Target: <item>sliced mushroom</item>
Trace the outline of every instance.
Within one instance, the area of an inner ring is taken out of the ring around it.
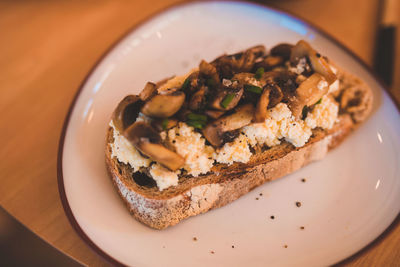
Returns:
[[[226,111],[216,110],[207,110],[206,109],[205,114],[208,116],[214,119],[217,119],[222,116],[225,112]]]
[[[199,66],[199,72],[208,77],[212,79],[214,84],[216,85],[220,83],[219,76],[217,70],[215,66],[203,60],[202,60]]]
[[[271,70],[276,67],[284,63],[284,61],[283,57],[277,56],[267,56],[261,61],[256,63],[254,66],[253,70],[256,70],[261,67],[265,69],[263,70]]]
[[[337,78],[324,58],[311,47],[308,43],[301,39],[292,49],[290,60],[293,62],[304,57],[308,57],[309,60],[314,71],[324,76],[329,84],[333,83]]]
[[[235,74],[241,72],[249,72],[253,69],[254,64],[258,58],[264,56],[266,52],[265,47],[261,45],[247,49],[246,51],[232,55],[224,55],[214,60],[211,64],[216,66],[217,70],[220,75],[220,78],[231,78]]]
[[[151,82],[147,82],[143,90],[140,92],[139,97],[142,101],[146,101],[150,99],[153,95],[155,95],[157,90],[156,89],[156,84],[155,84]]]
[[[199,90],[194,93],[190,100],[189,104],[189,108],[192,110],[198,110],[202,108],[205,105],[206,95],[208,89],[206,86],[202,86]]]
[[[254,110],[254,106],[251,104],[245,104],[245,105],[238,107],[235,113],[222,117],[215,121],[210,123],[204,128],[202,132],[205,137],[212,145],[217,147],[222,145],[224,140],[224,133],[232,131],[241,128],[251,123],[253,118]]]
[[[252,47],[246,50],[246,52],[253,53],[256,58],[264,56],[266,53],[266,49],[264,45],[259,45]]]
[[[114,111],[112,118],[113,122],[114,125],[117,130],[122,133],[128,126],[135,122],[136,118],[137,118],[140,111],[140,109],[143,103],[138,96],[134,95],[128,95],[120,102]]]
[[[171,116],[175,114],[181,107],[185,99],[185,94],[181,91],[176,91],[171,94],[165,95],[156,95],[146,102],[140,111],[144,114],[151,117],[162,118],[166,118]]]
[[[289,100],[289,106],[291,110],[294,117],[299,118],[301,117],[302,111],[305,106],[310,106],[314,104],[328,92],[329,88],[328,84],[325,79],[322,75],[318,73],[314,73],[308,78],[303,82],[300,85],[297,89],[294,97]]]
[[[225,110],[230,110],[237,106],[244,92],[243,87],[239,87],[241,88],[231,90],[223,89],[218,92],[213,101],[210,102],[210,107],[217,110],[222,110],[227,111]]]
[[[124,131],[124,135],[139,151],[148,156],[155,161],[163,165],[173,171],[177,170],[183,166],[185,161],[183,157],[172,151],[168,149],[161,144],[161,138],[157,131],[155,130],[149,125],[143,122],[136,122]]]
[[[270,50],[270,54],[274,56],[278,56],[282,57],[285,61],[290,59],[291,51],[291,50],[293,46],[294,45],[283,43],[274,47]]]
[[[295,96],[296,90],[298,86],[297,82],[296,84],[296,79],[297,75],[294,73],[284,70],[286,71],[276,72],[275,71],[276,75],[274,78],[274,82],[278,85],[281,90],[283,94],[283,97],[281,101],[287,102],[292,98]]]
[[[256,109],[254,115],[254,121],[257,122],[264,122],[267,116],[267,109],[269,102],[269,97],[271,90],[272,89],[268,86],[265,86],[257,104]]]
[[[175,75],[174,75],[172,76],[171,76],[167,78],[165,78],[161,80],[156,83],[156,87],[157,89],[159,88],[168,82],[168,81],[173,79],[174,77],[175,79]]]
[[[274,107],[279,103],[282,101],[283,97],[283,93],[280,87],[276,84],[270,84],[271,88],[271,90],[269,96],[269,102],[267,108],[269,109]]]
[[[263,91],[261,95],[258,100],[255,113],[254,116],[254,121],[257,122],[264,122],[267,117],[267,109],[271,108],[275,106],[279,103],[280,103],[283,97],[283,94],[279,86],[272,82],[266,84],[266,86],[264,86]]]

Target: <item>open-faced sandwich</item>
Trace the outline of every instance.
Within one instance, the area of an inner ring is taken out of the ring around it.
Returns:
[[[106,150],[106,164],[118,192],[135,218],[150,227],[161,229],[175,224],[184,219],[230,203],[263,183],[286,175],[313,161],[322,159],[328,151],[338,145],[369,114],[372,104],[372,92],[362,81],[337,67],[327,58],[317,52],[306,42],[301,40],[296,45],[280,44],[267,51],[264,46],[260,45],[232,55],[222,55],[211,62],[201,61],[198,67],[186,75],[174,77],[156,83],[148,82],[139,95],[128,95],[115,108],[107,135]]]

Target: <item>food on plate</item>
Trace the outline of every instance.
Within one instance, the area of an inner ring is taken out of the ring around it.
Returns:
[[[148,226],[159,229],[174,225],[186,218],[228,204],[263,183],[286,175],[313,161],[322,159],[330,149],[335,147],[369,115],[372,104],[372,94],[368,86],[357,78],[335,66],[331,60],[317,52],[306,42],[302,40],[295,44],[280,44],[267,51],[263,44],[232,55],[223,55],[210,62],[202,60],[197,68],[182,76],[178,76],[155,83],[149,81],[139,95],[127,95],[115,108],[107,134],[106,155],[106,165],[118,192],[135,218]]]

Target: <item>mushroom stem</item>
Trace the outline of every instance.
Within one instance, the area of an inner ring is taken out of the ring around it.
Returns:
[[[269,97],[271,89],[268,86],[264,87],[264,88],[262,93],[257,104],[255,113],[254,114],[254,121],[257,122],[264,122],[267,116],[267,109],[269,102]]]

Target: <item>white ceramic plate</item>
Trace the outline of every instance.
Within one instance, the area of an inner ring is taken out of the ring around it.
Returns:
[[[385,230],[399,213],[400,205],[400,135],[400,122],[399,113],[391,100],[374,78],[357,59],[330,38],[303,22],[280,12],[247,3],[233,2],[200,2],[174,7],[152,18],[123,38],[100,62],[83,85],[67,119],[60,147],[60,190],[66,211],[79,234],[97,251],[111,261],[136,266],[272,266],[302,265],[311,266],[333,264],[355,253],[371,242]],[[265,44],[268,48],[280,42],[294,43],[300,39],[306,39],[318,50],[332,59],[340,66],[361,77],[374,91],[375,102],[371,117],[339,147],[330,153],[324,160],[310,165],[284,178],[264,185],[229,205],[186,220],[175,226],[162,231],[150,229],[132,218],[117,194],[107,174],[104,161],[104,143],[110,115],[117,104],[126,94],[138,93],[147,81],[156,81],[174,74],[183,74],[198,64],[201,59],[210,60],[223,53],[236,52],[257,44]],[[300,208],[295,205],[296,200],[303,204]],[[308,178],[305,183],[301,182],[302,177]]]

